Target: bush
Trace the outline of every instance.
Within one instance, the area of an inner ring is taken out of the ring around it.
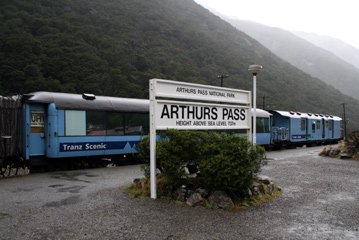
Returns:
[[[233,193],[241,193],[247,190],[251,185],[257,172],[258,173],[262,165],[265,154],[265,152],[263,148],[259,146],[254,146],[242,137],[231,135],[227,135],[221,134],[215,143],[218,151],[217,154],[207,155],[208,158],[202,159],[200,166],[201,174],[205,187],[211,190],[222,190]]]
[[[137,147],[138,156],[145,165],[143,165],[142,170],[144,171],[144,175],[148,178],[150,177],[150,139],[147,135],[146,137],[144,137]]]
[[[200,171],[200,178],[194,182],[211,190],[223,190],[229,192],[240,193],[250,187],[263,162],[265,151],[259,146],[254,147],[243,137],[215,132],[166,130],[160,133],[161,141],[157,141],[157,166],[174,190],[181,184],[185,183],[185,174],[184,167],[188,165],[195,165],[199,167]],[[145,138],[139,145],[139,155],[146,164],[145,171],[145,175],[149,177],[149,158],[150,154],[149,149],[149,138]]]
[[[347,147],[349,152],[353,154],[355,154],[359,152],[359,131],[354,131],[348,136]]]
[[[160,141],[157,141],[156,148],[156,160],[157,166],[156,166],[167,179],[175,187],[181,184],[183,175],[185,175],[184,168],[187,164],[198,165],[201,153],[201,146],[208,134],[206,132],[192,131],[185,131],[168,130],[160,132]],[[143,168],[145,176],[149,178],[150,172],[150,144],[149,137],[145,137],[139,144],[138,149],[139,157],[145,164]]]

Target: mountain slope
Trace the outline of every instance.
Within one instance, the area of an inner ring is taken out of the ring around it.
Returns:
[[[251,77],[247,70],[249,64],[258,63],[265,67],[258,77],[258,100],[264,95],[268,97],[268,103],[278,109],[317,112],[340,115],[341,111],[340,103],[345,102],[354,108],[348,108],[347,113],[354,119],[359,119],[355,112],[359,112],[359,102],[346,96],[320,80],[312,77],[276,56],[258,42],[200,6],[191,0],[60,0],[56,1],[46,0],[2,0],[0,6],[0,95],[21,93],[39,90],[59,91],[80,93],[85,92],[112,96],[135,97],[143,98],[148,97],[148,80],[152,78],[161,78],[215,85],[219,85],[218,74],[225,73],[231,76],[225,80],[225,86],[230,87],[251,90],[252,86]]]
[[[319,35],[314,33],[298,32],[300,31],[296,32],[292,32],[302,38],[312,43],[317,46],[327,50],[333,53],[345,61],[353,65],[357,68],[359,68],[359,49],[356,48],[338,39],[327,36]]]
[[[346,94],[355,98],[359,99],[359,69],[358,69],[344,61],[332,53],[320,48],[297,36],[287,31],[277,28],[270,27],[263,25],[247,21],[231,20],[231,23],[240,30],[245,32],[257,40],[277,55],[293,65],[315,77],[319,78]]]

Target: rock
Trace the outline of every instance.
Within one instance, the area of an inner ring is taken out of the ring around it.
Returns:
[[[262,175],[257,176],[257,178],[258,183],[257,184],[253,184],[254,187],[257,187],[253,190],[258,190],[256,193],[257,196],[259,191],[260,194],[268,194],[272,195],[272,194],[274,190],[274,185],[270,177]],[[265,186],[261,185],[263,184],[267,185]]]
[[[254,196],[259,196],[257,195],[265,194],[265,190],[263,185],[262,184],[258,182],[254,182],[251,188],[251,190]]]
[[[194,193],[194,191],[190,189],[187,189],[187,196],[186,194],[187,197]]]
[[[252,197],[253,195],[253,194],[250,188],[249,187],[247,191],[248,197]]]
[[[331,146],[326,146],[319,155],[324,156],[329,156],[330,152],[332,148]]]
[[[268,194],[272,195],[274,190],[274,186],[273,183],[271,183],[267,185]]]
[[[212,193],[208,199],[210,204],[216,209],[228,209],[234,207],[234,204],[231,198],[223,191],[216,191]]]
[[[257,180],[262,182],[266,184],[271,184],[272,182],[271,178],[267,176],[263,175],[258,175],[257,178]]]
[[[336,157],[340,152],[340,150],[335,148],[334,148],[330,150],[329,155],[331,157]]]
[[[209,196],[209,192],[205,189],[203,188],[199,188],[194,191],[198,193],[204,198],[207,198]]]
[[[200,193],[196,192],[192,193],[188,198],[187,197],[186,204],[193,207],[194,206],[196,206],[202,204],[204,200],[201,195]]]
[[[134,179],[133,183],[135,184],[135,188],[138,189],[143,189],[145,186],[146,179],[143,179],[138,178]]]
[[[186,188],[182,186],[183,187],[178,188],[174,193],[174,198],[180,201],[184,201],[182,202],[186,201],[187,196],[188,196],[187,190]]]
[[[352,158],[353,155],[347,152],[341,152],[339,155],[340,159],[347,158]]]

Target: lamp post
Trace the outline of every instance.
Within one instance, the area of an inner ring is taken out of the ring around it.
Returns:
[[[249,66],[248,71],[252,74],[253,78],[253,137],[252,144],[255,145],[256,143],[256,77],[257,75],[263,67],[262,66],[257,64],[254,64]]]
[[[219,86],[223,87],[223,80],[224,78],[228,78],[230,76],[227,74],[221,74],[217,76],[220,80],[221,78],[221,85]]]

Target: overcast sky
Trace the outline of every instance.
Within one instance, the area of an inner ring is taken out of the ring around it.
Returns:
[[[316,34],[325,35],[337,38],[359,49],[359,1],[355,0],[245,0],[196,0],[194,1],[208,8],[214,9],[219,12],[228,16],[244,20],[250,20],[259,23],[292,31],[300,31],[318,33]]]

